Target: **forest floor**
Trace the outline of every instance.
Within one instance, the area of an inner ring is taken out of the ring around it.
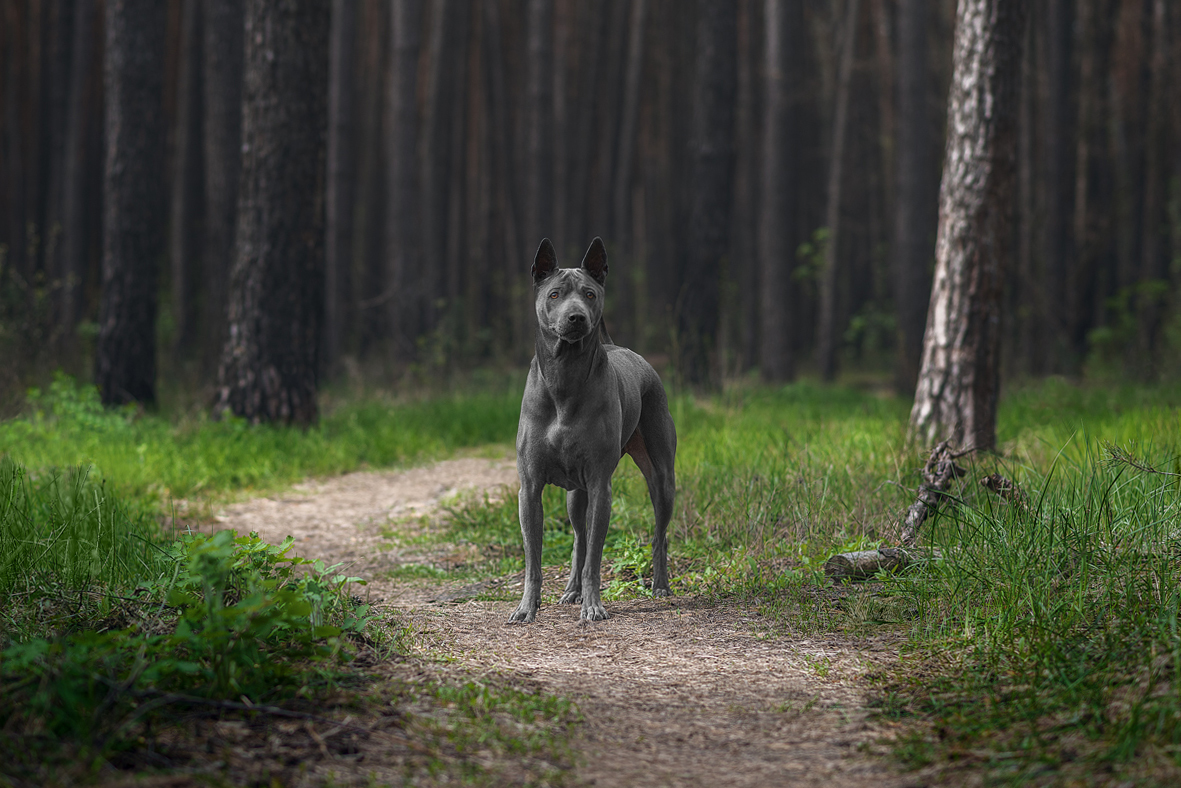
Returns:
[[[580,717],[564,734],[571,757],[543,778],[508,753],[476,749],[475,756],[500,785],[530,782],[604,786],[896,786],[920,784],[917,774],[901,775],[883,756],[894,731],[867,711],[866,674],[887,670],[899,658],[897,639],[791,638],[774,633],[753,607],[690,596],[608,602],[611,619],[593,624],[579,621],[579,608],[554,604],[568,569],[546,566],[543,606],[534,625],[512,626],[505,624],[520,592],[521,575],[492,578],[442,572],[478,559],[478,547],[439,540],[446,508],[471,496],[497,496],[518,481],[511,457],[470,456],[404,471],[361,472],[304,483],[279,495],[234,503],[219,511],[212,527],[257,532],[272,544],[293,535],[295,554],[323,560],[369,582],[364,590],[380,617],[405,630],[406,659],[371,667],[372,672],[402,683],[424,675],[459,674],[575,701]],[[269,735],[241,738],[222,776],[252,783],[279,763],[268,755],[284,751],[283,730],[307,746],[288,746],[288,765],[310,753],[297,770],[281,769],[284,784],[368,785],[406,781],[406,738],[359,736],[347,747],[327,747],[312,726],[274,727]],[[371,730],[380,704],[351,704],[342,723]],[[411,783],[435,781],[420,771]],[[366,692],[382,692],[380,681]],[[452,780],[444,768],[438,781]]]

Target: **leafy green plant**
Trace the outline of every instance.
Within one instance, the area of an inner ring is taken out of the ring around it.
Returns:
[[[8,767],[36,774],[41,760],[55,761],[82,752],[96,763],[135,744],[137,737],[168,721],[164,713],[168,708],[224,700],[249,707],[295,697],[312,697],[350,675],[339,667],[351,653],[347,639],[361,637],[371,618],[367,607],[354,603],[346,589],[358,579],[336,574],[322,564],[289,555],[292,539],[276,546],[261,542],[255,534],[243,538],[225,530],[211,536],[187,535],[166,552],[173,572],[140,585],[129,625],[104,631],[82,631],[56,638],[31,638],[0,651],[0,690],[7,702],[0,709],[0,727],[7,731],[0,753],[8,757]]]

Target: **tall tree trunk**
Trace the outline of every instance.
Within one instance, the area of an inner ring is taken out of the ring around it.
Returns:
[[[28,158],[22,125],[21,109],[27,102],[27,48],[21,34],[26,31],[23,3],[7,2],[4,8],[4,31],[6,55],[3,105],[5,146],[5,160],[8,214],[7,219],[7,263],[11,274],[25,291],[26,310],[31,319],[33,302],[32,277],[33,270],[27,255],[28,243],[26,234],[28,225],[26,185],[27,174],[25,170]]]
[[[204,277],[203,310],[205,362],[208,367],[215,367],[226,338],[229,274],[233,261],[242,159],[242,98],[244,31],[243,0],[204,0],[204,63],[203,86],[204,97],[205,211]]]
[[[418,173],[418,116],[417,95],[423,9],[423,0],[393,0],[391,19],[391,51],[389,97],[390,126],[386,131],[388,196],[386,230],[386,260],[388,265],[386,286],[388,319],[396,353],[404,360],[413,357],[419,324],[420,291],[420,213]]]
[[[196,294],[200,258],[203,202],[201,140],[201,92],[202,0],[183,0],[177,85],[177,107],[174,161],[169,229],[169,253],[173,320],[175,327],[173,347],[177,354],[187,358],[196,345]]]
[[[89,129],[87,107],[89,75],[93,66],[97,15],[95,0],[77,0],[73,27],[73,47],[67,117],[66,121],[63,208],[63,229],[61,267],[58,274],[62,283],[58,324],[64,354],[68,359],[76,350],[76,329],[81,313],[82,287],[86,278],[91,240],[87,231],[89,214],[92,208],[87,199],[86,178],[87,140]]]
[[[629,236],[628,210],[631,193],[633,158],[637,128],[640,92],[644,55],[643,43],[648,0],[633,0],[628,28],[628,42],[626,66],[624,76],[624,89],[618,135],[616,166],[613,181],[613,200],[614,219],[612,225],[615,236],[614,243],[621,248],[635,249],[637,245],[634,235]],[[625,242],[626,238],[632,238],[631,243]]]
[[[70,87],[74,18],[77,4],[64,0],[54,0],[45,4],[49,26],[46,56],[46,98],[43,104],[44,123],[46,140],[42,148],[41,172],[46,181],[41,193],[44,203],[39,209],[38,223],[42,229],[42,267],[48,280],[55,282],[59,289],[53,296],[54,312],[51,319],[58,341],[53,344],[60,346],[61,330],[60,318],[63,271],[62,260],[63,250],[66,141],[70,103]]]
[[[859,0],[848,0],[843,37],[843,45],[837,80],[828,174],[826,221],[828,232],[825,261],[821,282],[817,337],[817,354],[822,380],[833,381],[836,372],[837,328],[837,289],[841,274],[838,269],[841,235],[841,206],[844,154],[847,125],[849,96],[858,27]]]
[[[713,366],[718,325],[722,266],[728,251],[734,171],[734,124],[737,75],[737,24],[736,5],[730,0],[702,0],[699,6],[691,147],[690,217],[685,270],[678,308],[678,337],[680,344],[681,371],[686,382],[695,385],[709,384],[717,376]]]
[[[996,440],[996,409],[999,390],[1000,308],[1004,277],[1011,255],[1010,217],[1014,194],[1018,83],[1027,10],[1025,0],[961,0],[957,9],[952,86],[936,248],[936,266],[924,343],[922,366],[910,422],[910,439],[932,444],[944,438],[980,450],[992,450]]]
[[[246,0],[242,129],[243,155],[234,265],[231,272],[228,337],[220,364],[217,412],[228,410],[253,422],[313,423],[317,416],[316,392],[324,299],[324,201],[326,156],[329,5],[313,2],[293,3],[288,0]]]
[[[1140,280],[1145,286],[1139,296],[1140,350],[1144,357],[1144,372],[1149,380],[1156,376],[1158,347],[1166,302],[1168,271],[1167,248],[1168,225],[1166,211],[1167,189],[1167,113],[1176,96],[1170,96],[1170,76],[1168,72],[1168,31],[1164,0],[1150,0],[1151,53],[1149,63],[1149,86],[1147,98],[1145,140],[1145,163]]]
[[[553,71],[554,64],[553,29],[554,13],[553,0],[529,0],[526,11],[527,62],[526,107],[527,115],[526,130],[528,154],[524,163],[525,173],[525,219],[524,240],[527,247],[540,243],[541,238],[554,235],[553,209],[554,179],[553,163],[554,155]]]
[[[1044,266],[1043,289],[1045,306],[1043,316],[1047,330],[1041,342],[1045,345],[1046,373],[1061,373],[1073,366],[1068,338],[1068,288],[1072,279],[1068,262],[1074,258],[1071,242],[1070,219],[1074,174],[1072,170],[1072,146],[1073,130],[1069,119],[1073,86],[1071,78],[1073,23],[1071,8],[1074,4],[1068,0],[1048,0],[1046,23],[1047,95],[1043,110],[1044,132],[1043,155],[1045,183]]]
[[[357,0],[333,0],[328,94],[329,116],[327,151],[325,312],[323,369],[329,377],[336,373],[342,349],[345,316],[350,300],[354,221],[356,124],[355,119],[355,88],[357,29]]]
[[[761,274],[760,303],[761,332],[760,361],[762,378],[773,383],[794,378],[794,363],[790,321],[793,248],[792,226],[796,212],[795,197],[799,173],[796,158],[795,116],[791,88],[803,23],[798,4],[789,0],[765,0],[765,53],[761,199],[759,219],[759,266]]]
[[[166,161],[166,124],[163,107],[163,84],[166,8],[155,0],[106,0],[105,123],[106,156],[104,180],[103,266],[100,325],[96,356],[96,380],[104,404],[155,401],[157,276],[165,251],[166,196],[164,170]]]
[[[488,86],[487,101],[491,148],[492,199],[496,207],[495,221],[500,230],[502,270],[501,286],[495,307],[508,313],[503,325],[512,327],[504,333],[510,338],[506,345],[510,360],[517,361],[528,350],[527,327],[532,313],[525,290],[516,284],[523,281],[525,253],[521,243],[516,184],[514,172],[502,33],[498,4],[485,2],[483,9],[485,67]],[[499,316],[491,315],[495,322]]]
[[[894,217],[893,276],[898,355],[895,370],[895,387],[903,396],[914,391],[922,351],[926,309],[929,300],[930,280],[929,268],[933,256],[938,205],[931,134],[932,124],[928,100],[929,80],[927,32],[927,0],[900,0],[898,15],[898,53],[897,72],[898,124],[896,128],[896,163]]]

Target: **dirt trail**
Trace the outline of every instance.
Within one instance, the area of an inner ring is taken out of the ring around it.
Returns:
[[[413,625],[420,643],[429,653],[446,655],[475,670],[517,676],[547,690],[575,698],[585,718],[575,743],[584,756],[576,777],[595,786],[901,786],[910,782],[862,751],[883,733],[868,719],[859,679],[871,663],[893,660],[896,650],[888,643],[782,639],[767,635],[756,613],[737,606],[708,603],[694,598],[648,599],[608,603],[611,620],[590,625],[578,621],[578,607],[552,603],[565,580],[557,568],[547,569],[542,610],[533,626],[509,626],[504,623],[516,602],[434,601],[464,597],[452,586],[380,579],[381,573],[404,563],[438,559],[392,545],[381,532],[415,527],[405,519],[430,514],[454,495],[467,491],[496,493],[517,481],[512,461],[467,458],[402,472],[360,473],[302,485],[278,498],[257,499],[228,506],[218,517],[222,526],[255,531],[274,543],[291,533],[302,556],[352,564],[350,573],[373,579],[369,593]]]

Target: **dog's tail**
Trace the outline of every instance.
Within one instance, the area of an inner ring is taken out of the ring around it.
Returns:
[[[598,327],[601,344],[611,345],[615,345],[608,332],[605,323],[605,319],[601,318]]]

